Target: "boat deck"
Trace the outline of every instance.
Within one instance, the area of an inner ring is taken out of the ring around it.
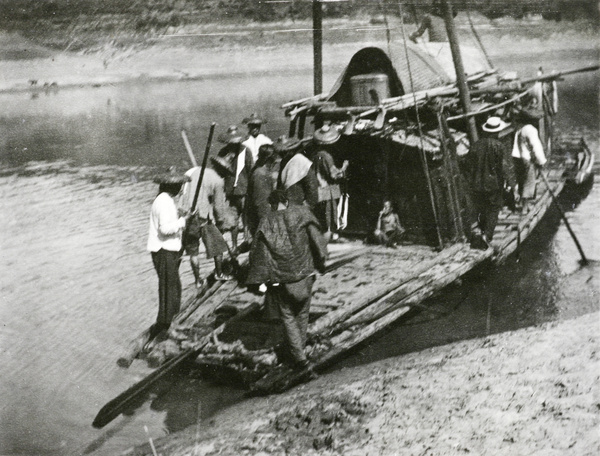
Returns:
[[[323,366],[404,315],[414,306],[438,292],[485,260],[501,261],[514,252],[533,230],[552,202],[550,193],[542,182],[538,188],[538,198],[527,213],[517,213],[505,208],[501,213],[491,249],[481,250],[473,249],[465,242],[459,242],[442,249],[419,245],[400,245],[394,249],[381,246],[367,246],[358,241],[330,245],[330,255],[327,272],[317,277],[313,290],[307,346],[307,356],[316,367]],[[143,356],[153,365],[159,365],[187,350],[200,350],[195,362],[200,366],[226,368],[228,375],[235,370],[236,378],[260,391],[273,391],[282,390],[299,381],[302,375],[279,363],[274,347],[281,341],[281,334],[274,336],[274,325],[262,319],[261,309],[264,296],[250,291],[236,282],[215,282],[190,299],[171,327],[167,340],[150,342]],[[556,194],[562,190],[564,183],[559,170],[548,172],[548,179]]]

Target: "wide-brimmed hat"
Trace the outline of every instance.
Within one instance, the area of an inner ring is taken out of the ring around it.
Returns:
[[[273,144],[275,151],[280,154],[292,151],[299,149],[301,145],[300,141],[294,138],[290,138],[286,136],[280,136]]]
[[[232,125],[228,127],[226,132],[221,134],[218,139],[221,142],[227,144],[240,144],[245,136],[241,133],[236,125]]]
[[[158,175],[154,177],[153,182],[157,184],[183,184],[186,182],[192,181],[190,177],[178,171],[175,167],[172,167],[166,172]]]
[[[248,125],[261,125],[267,122],[266,121],[266,120],[262,118],[256,113],[252,113],[247,117],[242,120],[243,124]]]
[[[217,156],[215,157],[211,157],[211,161],[214,166],[223,170],[231,174],[235,173],[234,172],[232,165],[232,163],[228,161],[225,157]]]
[[[316,144],[326,145],[331,144],[337,142],[341,135],[338,130],[334,128],[329,125],[324,125],[319,129],[315,131],[313,135],[313,139]]]
[[[502,131],[509,125],[499,117],[492,116],[494,117],[489,117],[485,123],[482,127],[483,131],[492,133]]]

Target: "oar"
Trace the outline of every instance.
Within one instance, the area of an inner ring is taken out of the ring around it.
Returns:
[[[157,381],[185,361],[199,354],[203,347],[207,344],[208,340],[197,348],[186,350],[176,357],[171,359],[146,377],[109,402],[99,411],[92,424],[96,428],[102,428],[123,412],[130,403]]]
[[[555,206],[558,210],[571,236],[574,241],[579,252],[581,257],[580,263],[584,266],[588,265],[589,263],[577,238],[569,223],[567,218],[559,203],[557,198],[550,185],[546,177],[543,172],[539,172],[555,204]]]
[[[194,359],[211,340],[221,334],[227,325],[243,318],[255,311],[260,307],[260,303],[254,302],[242,311],[222,324],[203,338],[192,348],[187,349],[174,358],[171,359],[146,377],[109,402],[99,411],[92,424],[95,428],[102,428],[122,413],[127,407],[130,404],[161,378],[179,366],[187,360]]]

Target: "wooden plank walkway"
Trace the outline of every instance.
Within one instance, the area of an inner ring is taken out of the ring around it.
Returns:
[[[329,265],[351,257],[349,261],[326,274],[318,276],[314,286],[308,333],[307,354],[316,368],[324,366],[346,351],[359,344],[408,312],[410,308],[438,292],[485,260],[501,261],[516,250],[530,234],[553,202],[547,188],[539,187],[539,197],[527,214],[513,213],[506,209],[501,212],[493,243],[494,249],[477,250],[464,243],[458,243],[439,251],[431,247],[419,245],[402,245],[395,249],[378,246],[365,246],[360,242],[333,245]],[[236,319],[235,327],[221,324],[234,315],[248,314],[261,307],[264,297],[251,292],[233,282],[216,282],[199,298],[193,298],[175,321],[169,333],[169,339],[155,344],[146,356],[150,363],[158,365],[201,342],[209,341],[196,360],[199,365],[225,366],[238,370],[257,391],[283,390],[301,379],[303,374],[277,364],[277,358],[272,349],[254,347],[250,349],[230,335],[236,331],[252,333],[264,338],[269,325],[255,318],[250,321]],[[559,193],[565,183],[550,172],[549,178],[554,191]],[[222,334],[229,343],[219,340],[217,335]]]

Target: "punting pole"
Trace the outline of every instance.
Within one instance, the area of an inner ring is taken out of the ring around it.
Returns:
[[[323,72],[322,67],[322,44],[323,40],[322,31],[322,9],[321,0],[313,0],[313,38],[314,84],[314,94],[317,95],[322,93],[322,76]]]
[[[555,206],[559,212],[572,238],[576,245],[581,257],[580,263],[584,266],[588,265],[589,263],[577,238],[569,223],[565,213],[560,206],[559,202],[548,181],[542,170],[540,174],[555,204]]]
[[[468,85],[466,80],[464,67],[457,35],[454,23],[451,3],[447,0],[442,0],[444,14],[444,18],[452,55],[454,63],[456,75],[456,80],[459,91],[459,96],[464,113],[471,113],[471,103]],[[477,141],[478,137],[474,118],[469,116],[466,120],[467,124],[467,131],[470,143],[473,144]]]
[[[441,233],[439,219],[436,207],[436,202],[433,193],[432,183],[423,141],[423,134],[414,86],[413,78],[410,63],[407,44],[407,39],[404,24],[402,2],[398,3],[400,13],[401,27],[403,37],[404,47],[407,65],[415,109],[420,141],[420,156],[424,173],[426,178],[429,197],[436,227],[436,231],[438,243],[440,250],[444,249],[444,244]]]
[[[195,190],[194,198],[190,210],[194,211],[198,200],[201,187],[203,179],[207,164],[208,158],[210,151],[216,123],[214,121],[210,127],[210,128],[204,155],[197,186]]]

